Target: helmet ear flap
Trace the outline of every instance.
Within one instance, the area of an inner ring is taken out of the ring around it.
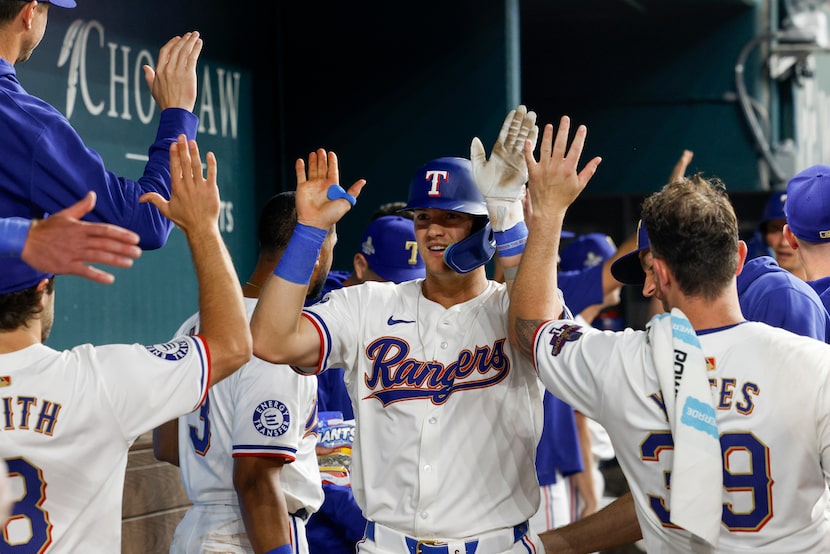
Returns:
[[[485,222],[483,226],[464,239],[449,246],[444,253],[444,261],[450,268],[459,273],[468,273],[489,261],[496,252],[496,243],[493,230],[487,218],[479,218]]]

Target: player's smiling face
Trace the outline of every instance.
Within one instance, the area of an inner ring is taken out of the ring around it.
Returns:
[[[414,210],[415,233],[420,253],[426,265],[428,271],[453,271],[444,264],[444,252],[450,245],[463,239],[470,235],[474,222],[474,216],[458,212],[429,208]]]

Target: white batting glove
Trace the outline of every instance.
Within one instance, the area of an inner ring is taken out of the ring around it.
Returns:
[[[503,231],[511,228],[524,219],[521,201],[525,192],[525,184],[529,178],[524,153],[525,140],[531,139],[534,149],[538,135],[538,128],[536,124],[536,112],[528,111],[525,105],[520,105],[515,109],[510,111],[505,119],[488,161],[482,142],[478,137],[474,137],[471,144],[471,160],[477,187],[486,200],[492,226],[495,231]]]

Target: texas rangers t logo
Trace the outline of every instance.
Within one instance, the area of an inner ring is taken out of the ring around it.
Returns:
[[[428,196],[433,197],[440,197],[439,184],[440,186],[441,181],[448,181],[448,171],[444,170],[430,170],[426,172],[425,179],[431,182],[431,187],[428,192]]]
[[[578,340],[581,336],[580,326],[576,325],[567,324],[557,328],[554,328],[549,331],[552,336],[550,342],[552,355],[557,356],[567,342]]]

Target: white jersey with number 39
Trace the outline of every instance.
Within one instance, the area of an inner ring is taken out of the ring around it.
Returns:
[[[709,380],[716,397],[717,420],[723,457],[723,512],[718,552],[830,552],[830,520],[826,519],[828,471],[830,467],[830,345],[760,323],[746,322],[729,327],[697,332],[707,364]],[[602,332],[567,319],[545,323],[537,331],[534,343],[534,359],[541,379],[552,392],[606,428],[632,492],[648,553],[692,552],[688,533],[669,524],[667,483],[672,465],[672,438],[664,409],[651,349],[644,331]]]

